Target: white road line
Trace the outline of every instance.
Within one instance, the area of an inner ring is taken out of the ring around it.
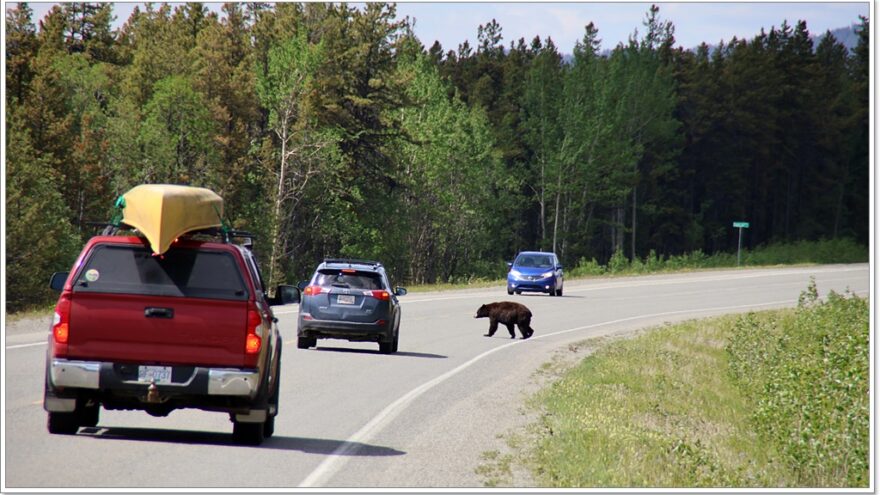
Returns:
[[[6,346],[5,348],[6,350],[22,348],[38,346],[42,345],[46,345],[48,343],[45,341],[42,342],[32,343]]]
[[[325,484],[339,468],[347,455],[357,450],[359,445],[369,441],[408,406],[413,401],[426,392],[486,357],[505,348],[527,342],[527,340],[517,340],[484,352],[459,366],[417,387],[390,404],[339,446],[310,474],[299,484],[299,488],[313,488]],[[580,331],[637,320],[685,314],[693,314],[720,311],[729,311],[778,305],[790,305],[798,300],[784,300],[765,303],[675,311],[630,317],[569,329],[533,337],[530,340],[535,340]]]
[[[770,272],[750,273],[737,273],[707,276],[671,278],[638,281],[634,280],[623,280],[607,282],[600,285],[580,285],[569,287],[574,281],[569,282],[564,290],[568,293],[632,287],[654,286],[689,283],[696,282],[710,282],[796,275],[836,272],[847,272],[867,270],[865,267],[840,269],[828,268],[787,270]],[[482,295],[470,293],[464,295],[435,297],[422,299],[400,299],[401,304],[463,299],[467,299]]]

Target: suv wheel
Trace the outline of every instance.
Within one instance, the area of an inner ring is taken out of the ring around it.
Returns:
[[[64,434],[71,435],[77,433],[80,425],[79,422],[79,415],[75,412],[66,413],[58,412],[48,412],[47,428],[50,433],[55,434]]]
[[[380,353],[385,354],[391,354],[396,352],[398,337],[396,334],[391,341],[386,342],[380,341],[379,344]]]
[[[556,295],[558,296],[562,296],[563,294],[563,290],[564,289],[560,288],[556,291]]]
[[[315,347],[317,339],[314,337],[298,337],[297,342],[297,348],[302,349],[307,349],[311,347]]]
[[[509,295],[513,295],[514,291],[512,289],[508,288],[507,290],[507,294]]]

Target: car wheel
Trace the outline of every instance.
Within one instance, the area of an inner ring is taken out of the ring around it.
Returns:
[[[315,347],[317,339],[313,337],[309,338],[310,337],[298,337],[297,342],[297,348],[302,349],[307,349],[311,347]]]
[[[398,351],[399,337],[399,329],[397,334],[396,332],[395,334],[392,343],[392,348],[391,353],[395,353]]]
[[[515,291],[516,295],[521,295],[521,291],[519,290],[517,290]]]
[[[507,290],[507,294],[509,295],[513,295],[514,291],[513,290],[508,288]]]
[[[77,433],[80,425],[79,423],[80,419],[76,411],[67,413],[59,412],[48,412],[47,428],[50,433],[55,434],[64,434],[71,435]]]
[[[558,296],[562,296],[563,294],[563,290],[564,289],[560,288],[556,291],[556,295]]]
[[[250,423],[234,421],[233,426],[233,440],[240,445],[251,445],[256,446],[261,444],[264,439],[264,428],[265,422],[254,423]]]
[[[557,292],[555,287],[554,287],[550,289],[549,294],[551,297],[556,296]]]

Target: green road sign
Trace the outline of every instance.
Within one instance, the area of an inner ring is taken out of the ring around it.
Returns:
[[[749,222],[733,222],[733,227],[738,228],[749,228]]]

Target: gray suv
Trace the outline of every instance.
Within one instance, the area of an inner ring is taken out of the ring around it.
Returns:
[[[400,315],[400,306],[397,298],[408,293],[404,287],[397,287],[392,290],[388,277],[381,263],[375,261],[328,258],[319,265],[310,281],[301,283],[302,294],[298,319],[297,348],[306,349],[316,346],[317,339],[331,338],[358,341],[378,342],[381,354],[389,354],[398,350]]]

